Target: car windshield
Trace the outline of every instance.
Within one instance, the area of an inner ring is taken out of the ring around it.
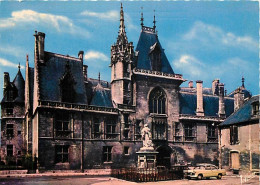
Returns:
[[[203,166],[196,166],[195,169],[205,169],[205,167]]]

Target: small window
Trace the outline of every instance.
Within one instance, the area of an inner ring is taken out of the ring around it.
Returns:
[[[18,131],[17,134],[20,135],[21,135],[21,131]]]
[[[129,135],[130,131],[129,128],[125,128],[124,133],[123,131],[123,136],[125,140],[126,140],[130,139]]]
[[[181,124],[179,122],[175,122],[174,127],[174,135],[175,141],[182,141],[181,130]]]
[[[124,146],[124,153],[125,155],[129,155],[129,147],[128,146]]]
[[[108,118],[108,121],[107,119],[105,123],[106,125],[106,139],[113,139],[117,137],[116,130],[116,124],[115,120],[112,120]]]
[[[153,139],[160,140],[166,140],[166,122],[164,121],[156,121],[154,122],[153,123]]]
[[[185,141],[195,141],[196,137],[196,125],[192,123],[185,123],[184,126],[185,134],[184,132],[185,136]]]
[[[70,124],[70,115],[67,113],[57,113],[56,116],[56,121],[55,125],[56,135],[58,137],[69,137],[71,133]]]
[[[7,156],[8,156],[12,157],[13,155],[13,145],[7,145]]]
[[[112,160],[112,146],[104,146],[103,149],[103,162],[111,162]]]
[[[5,110],[7,115],[13,115],[13,113],[14,105],[10,103],[9,103],[5,105]]]
[[[209,124],[207,128],[207,138],[208,142],[217,142],[217,129],[215,125]]]
[[[254,104],[253,105],[253,113],[252,111],[253,116],[258,115],[259,115],[259,103],[258,102]]]
[[[55,148],[55,155],[56,153],[55,159],[56,163],[64,163],[69,162],[68,158],[69,154],[69,146],[67,145],[56,145]]]
[[[92,132],[93,136],[94,140],[96,138],[100,138],[101,134],[100,129],[100,123],[98,118],[94,118],[93,123],[93,134]]]
[[[238,144],[239,143],[238,136],[238,127],[235,125],[231,126],[230,127],[230,144],[233,145]]]
[[[14,135],[14,131],[13,124],[7,124],[6,127],[6,131],[7,137],[13,137]]]
[[[21,155],[21,151],[18,151],[17,154],[20,155]]]

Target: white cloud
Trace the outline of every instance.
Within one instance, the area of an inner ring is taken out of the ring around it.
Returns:
[[[119,22],[120,18],[120,13],[118,11],[114,10],[109,11],[105,12],[95,12],[87,10],[82,12],[81,11],[81,15],[88,16],[88,17],[92,17],[100,19],[105,20],[116,22],[120,23]],[[126,28],[126,29],[133,30],[138,30],[138,28],[137,26],[133,24],[131,17],[126,13],[124,13],[124,17]],[[85,23],[89,24],[93,24],[93,22],[88,20],[86,20]]]
[[[196,58],[190,55],[181,55],[180,58],[174,61],[173,62],[174,67],[178,69],[184,73],[186,73],[189,77],[196,78],[201,77],[204,72],[203,69],[205,68],[205,64],[204,64]]]
[[[24,49],[23,49],[19,47],[7,45],[1,45],[0,48],[0,53],[4,53],[10,55],[17,56],[15,57],[20,57],[25,54],[25,53]]]
[[[89,50],[91,51],[89,51],[84,55],[84,59],[88,61],[95,61],[99,60],[102,61],[109,61],[109,57],[107,57],[104,53],[97,51]]]
[[[14,63],[2,58],[0,58],[0,64],[1,66],[10,67],[17,68],[18,66],[18,64]],[[22,64],[21,66],[22,70],[24,67]]]
[[[184,40],[187,41],[197,40],[202,44],[214,46],[217,44],[234,47],[240,47],[248,49],[255,51],[258,51],[258,42],[251,37],[247,36],[238,36],[233,33],[229,32],[226,32],[220,28],[212,25],[206,24],[200,21],[196,21],[193,26],[183,37]]]
[[[118,21],[119,19],[119,15],[118,11],[114,11],[114,10],[106,12],[94,12],[86,10],[86,11],[81,12],[81,15],[93,17],[97,18],[102,19],[113,21]]]
[[[0,19],[0,29],[8,28],[18,26],[23,26],[27,23],[35,23],[49,28],[52,27],[56,29],[56,31],[66,33],[78,35],[85,37],[89,37],[89,32],[75,25],[72,20],[65,16],[55,15],[51,14],[41,13],[31,10],[23,10],[19,11],[13,11],[10,18]]]

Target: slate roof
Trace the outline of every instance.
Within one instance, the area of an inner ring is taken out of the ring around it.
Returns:
[[[242,89],[242,91],[244,94],[244,98],[246,99],[247,98],[251,98],[252,96],[251,92],[246,89]],[[234,97],[235,91],[238,89],[235,90],[229,94],[227,95],[230,97]]]
[[[161,72],[170,73],[170,74],[174,74],[174,72],[164,52],[164,50],[161,45],[158,38],[157,33],[149,32],[151,31],[146,31],[142,29],[139,39],[136,49],[136,52],[138,52],[138,57],[135,65],[137,69],[141,69],[152,70],[151,62],[149,56],[150,51],[152,46],[154,46],[156,42],[159,46],[161,51],[161,55],[162,67]]]
[[[14,79],[13,83],[15,87],[16,87],[18,91],[18,95],[15,99],[14,102],[24,102],[25,95],[24,97],[25,90],[25,82],[20,70],[21,69],[19,69],[17,74],[15,78]]]
[[[76,83],[74,86],[75,94],[76,92],[74,103],[85,104],[87,104],[87,100],[83,75],[83,65],[81,61],[77,58],[75,58],[58,54],[47,52],[45,52],[45,59],[44,64],[39,64],[39,76],[40,92],[41,100],[56,101],[60,101],[61,94],[60,89],[60,79],[64,76],[66,68],[66,64],[68,63],[72,74],[74,79]]]
[[[101,84],[98,84],[94,89],[94,94],[91,101],[90,105],[106,107],[113,107],[111,97],[111,91],[110,89],[106,89],[101,86]]]
[[[98,79],[88,78],[88,83],[91,83],[93,87],[95,87],[99,84],[99,80]],[[109,82],[108,81],[100,80],[100,83],[102,87],[107,88],[111,88],[111,86]]]
[[[180,102],[180,114],[192,115],[196,115],[197,101],[197,95],[192,93],[182,93],[180,92],[179,100]],[[219,100],[220,99],[216,96],[203,96],[203,105],[205,116],[218,116]],[[225,104],[225,112],[227,117],[232,113],[234,109],[234,105],[233,104],[234,100],[232,99],[225,98],[224,100]]]
[[[9,82],[8,87],[7,85],[7,90],[11,90],[11,88],[14,92],[14,100],[11,102],[16,102],[23,103],[24,101],[25,86],[25,82],[20,70],[19,68],[18,72],[15,77],[13,81],[14,82]],[[8,102],[7,97],[8,96],[4,95],[2,101],[0,102]]]
[[[187,92],[196,93],[196,88],[185,87],[181,87],[180,91],[183,92]],[[203,94],[208,95],[212,95],[213,93],[211,88],[203,88]]]
[[[222,126],[226,126],[234,124],[238,124],[244,122],[250,121],[252,119],[251,115],[252,111],[252,106],[251,104],[255,102],[259,102],[259,95],[255,96],[254,96],[247,101],[235,112],[223,122],[219,125]]]

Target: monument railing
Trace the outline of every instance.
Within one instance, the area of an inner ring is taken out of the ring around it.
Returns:
[[[152,182],[156,181],[173,180],[184,179],[183,168],[162,169],[152,168],[143,169],[137,168],[122,168],[120,169],[112,169],[111,176],[117,178],[129,181],[138,182]]]

